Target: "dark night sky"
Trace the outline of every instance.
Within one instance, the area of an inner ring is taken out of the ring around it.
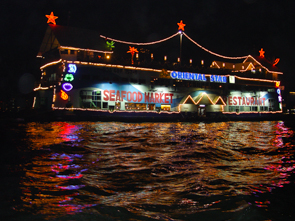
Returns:
[[[82,0],[3,0],[0,5],[2,21],[0,25],[1,29],[1,49],[0,62],[2,67],[1,94],[3,89],[7,89],[6,84],[14,81],[24,73],[31,73],[38,77],[38,67],[34,66],[35,58],[47,27],[47,18],[44,16],[52,11],[59,17],[56,21],[58,25],[66,25],[99,31],[103,35],[117,39],[138,42],[145,42],[162,39],[176,33],[178,28],[177,24],[181,19],[186,24],[185,33],[200,44],[210,50],[223,55],[230,56],[259,55],[260,48],[264,49],[266,58],[270,59],[281,58],[277,66],[283,71],[286,81],[291,88],[294,78],[293,69],[294,33],[295,18],[294,13],[295,1],[289,0],[186,0],[179,1],[171,0],[139,0],[135,1],[131,0]],[[200,49],[184,38],[183,45],[183,55],[196,60],[206,54]],[[167,50],[167,55],[179,52],[179,43],[177,45],[160,49]],[[214,60],[220,60],[217,56]]]

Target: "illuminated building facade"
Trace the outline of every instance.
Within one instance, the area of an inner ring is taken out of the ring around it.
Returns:
[[[142,51],[130,46],[127,53],[131,54],[131,60],[123,62],[115,59],[114,44],[113,40],[100,35],[98,33],[74,28],[55,25],[49,25],[47,30],[38,55],[44,61],[40,69],[42,73],[39,87],[35,88],[36,94],[33,107],[38,108],[57,110],[69,110],[99,114],[106,113],[114,115],[121,113],[151,113],[163,116],[163,113],[177,115],[189,114],[195,117],[216,117],[249,114],[266,114],[282,112],[282,100],[280,86],[280,78],[282,74],[275,65],[269,62],[262,55],[255,57],[251,55],[239,58],[241,62],[231,62],[213,61],[210,67],[204,68],[199,68],[191,66],[169,65],[164,62],[162,66],[155,62],[153,53],[149,53],[149,61],[141,62],[138,56]]]

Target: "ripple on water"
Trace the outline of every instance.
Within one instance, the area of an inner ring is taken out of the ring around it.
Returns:
[[[37,151],[22,166],[23,172],[20,176],[18,185],[20,190],[18,204],[14,205],[15,211],[33,214],[39,214],[57,219],[66,215],[93,214],[100,218],[119,219],[125,215],[132,220],[194,220],[197,216],[204,220],[219,216],[221,220],[228,220],[238,214],[271,206],[271,201],[264,198],[278,187],[283,187],[291,182],[288,179],[294,171],[294,142],[289,140],[293,137],[293,130],[284,126],[283,122],[231,122],[209,123],[127,123],[79,122],[75,123],[63,122],[42,123],[25,123],[26,134],[25,141],[30,151]],[[265,210],[257,210],[262,214],[267,214]]]

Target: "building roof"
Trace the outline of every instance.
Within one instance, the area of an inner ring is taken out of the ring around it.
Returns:
[[[268,60],[264,57],[258,56],[254,56],[248,55],[246,59],[241,63],[237,63],[218,61],[213,61],[210,67],[212,68],[225,69],[231,70],[234,71],[239,71],[241,72],[255,70],[260,69],[264,69],[268,72],[270,73],[283,74],[275,65],[273,61],[273,63]]]
[[[274,64],[274,63],[268,60],[264,57],[258,56],[253,56],[249,55],[244,61],[245,62],[253,62],[255,66],[262,66],[262,67],[267,69],[269,73],[270,72],[278,72],[276,73],[282,74],[282,73]]]
[[[64,26],[49,24],[39,51],[38,56],[49,50],[59,47],[87,50],[102,51],[107,51],[105,40],[101,38],[99,33],[97,31],[78,28],[72,27]]]

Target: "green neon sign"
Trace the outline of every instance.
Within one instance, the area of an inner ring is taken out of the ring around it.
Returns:
[[[66,74],[64,78],[65,81],[69,81],[70,82],[74,80],[74,78],[73,74]]]

